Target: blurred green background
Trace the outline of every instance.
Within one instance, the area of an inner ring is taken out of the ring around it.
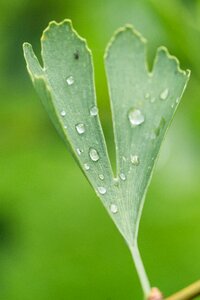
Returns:
[[[1,0],[0,5],[0,185],[0,300],[77,300],[84,299],[89,300],[142,299],[142,294],[130,254],[123,240],[86,180],[67,151],[50,122],[31,84],[26,71],[22,51],[22,42],[27,41],[32,43],[37,54],[41,53],[39,39],[43,30],[50,20],[60,21],[65,18],[71,18],[76,30],[87,39],[94,56],[96,83],[100,113],[111,157],[114,155],[109,103],[103,63],[103,55],[106,44],[115,30],[126,23],[132,23],[148,40],[148,61],[151,66],[156,50],[159,45],[166,45],[170,52],[179,58],[182,68],[192,69],[192,76],[173,123],[167,135],[146,201],[140,227],[139,244],[146,268],[153,286],[157,286],[167,295],[200,278],[200,88],[200,0],[152,0],[148,1],[124,0],[47,1],[32,0]]]

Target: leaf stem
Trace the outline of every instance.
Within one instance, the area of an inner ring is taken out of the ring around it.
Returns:
[[[198,281],[192,284],[178,292],[171,296],[167,298],[164,299],[166,300],[189,300],[193,299],[199,295],[200,295],[200,280],[198,280]]]
[[[134,243],[134,244],[130,249],[135,266],[140,282],[146,299],[149,294],[150,294],[151,288],[148,277],[147,276],[142,260],[137,243]]]

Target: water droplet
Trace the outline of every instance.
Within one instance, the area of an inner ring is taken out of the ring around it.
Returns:
[[[171,106],[172,109],[174,107],[174,103],[172,103]]]
[[[176,101],[177,105],[179,102],[179,98],[177,98]]]
[[[131,155],[131,162],[134,166],[138,166],[140,163],[140,161],[138,155]]]
[[[97,116],[98,114],[98,110],[97,106],[92,106],[94,107],[91,107],[90,111],[90,115],[93,116]]]
[[[66,116],[66,113],[63,109],[60,113],[61,116],[64,117]]]
[[[144,121],[144,116],[140,110],[138,109],[133,108],[129,110],[128,117],[130,122],[133,127],[137,126],[143,123]]]
[[[83,134],[85,131],[85,125],[82,123],[80,123],[75,126],[77,131],[79,134]]]
[[[79,148],[76,149],[76,150],[79,156],[80,155],[81,155],[83,151]]]
[[[73,76],[69,76],[66,80],[67,84],[69,85],[73,85],[74,84],[74,80]]]
[[[118,212],[118,208],[116,204],[111,204],[110,207],[110,211],[114,214],[116,214]]]
[[[126,179],[126,175],[124,173],[120,173],[120,175],[119,175],[121,179],[121,180],[125,181]]]
[[[156,99],[155,97],[151,97],[150,100],[151,103],[154,103]]]
[[[98,192],[103,195],[107,192],[106,188],[101,186],[99,187],[98,188]]]
[[[85,170],[89,170],[90,168],[90,166],[86,163],[84,163],[84,166]]]
[[[89,155],[92,161],[98,161],[99,159],[99,155],[96,149],[92,148],[90,148],[89,151]]]
[[[104,175],[103,174],[99,174],[99,178],[102,180],[104,180]]]
[[[147,100],[150,96],[151,95],[147,92],[145,95],[145,97]]]
[[[122,156],[122,160],[126,162],[126,157],[124,156]]]
[[[162,100],[166,100],[168,96],[169,92],[170,91],[166,88],[160,95],[160,99]]]
[[[67,129],[67,125],[64,125],[64,129]]]

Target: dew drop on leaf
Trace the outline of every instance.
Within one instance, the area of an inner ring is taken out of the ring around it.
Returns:
[[[116,204],[111,204],[110,209],[110,211],[114,214],[116,214],[118,212],[118,208]]]
[[[156,99],[155,97],[151,97],[150,100],[151,103],[154,103]]]
[[[99,178],[102,180],[104,180],[104,175],[103,174],[99,174]]]
[[[89,155],[92,161],[98,161],[99,159],[99,155],[96,149],[92,148],[90,148],[89,151]]]
[[[92,106],[94,107],[91,107],[90,111],[90,115],[93,116],[97,116],[98,114],[98,110],[97,106]]]
[[[101,186],[97,188],[99,193],[103,195],[107,192],[106,188]]]
[[[67,84],[69,85],[73,85],[74,84],[74,80],[73,76],[69,76],[66,80]]]
[[[139,157],[138,155],[131,155],[131,162],[134,166],[138,166],[140,162]]]
[[[79,134],[83,134],[85,131],[85,125],[82,123],[80,123],[75,126],[77,131]]]
[[[166,100],[168,96],[169,92],[169,91],[166,87],[165,91],[164,89],[162,93],[161,91],[160,98],[162,100]]]
[[[139,109],[138,109],[133,108],[129,110],[128,117],[130,122],[133,127],[140,125],[144,122],[145,119],[143,114],[142,113]]]
[[[80,155],[82,154],[82,150],[79,148],[76,149],[76,150],[79,156]]]
[[[119,175],[121,179],[121,180],[125,181],[126,179],[126,175],[124,173],[120,173],[120,175]]]
[[[90,166],[86,163],[84,163],[84,166],[85,170],[89,170],[90,168]]]
[[[66,116],[66,113],[63,109],[60,113],[61,116],[64,117]]]

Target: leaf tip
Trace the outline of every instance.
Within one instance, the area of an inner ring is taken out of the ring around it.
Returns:
[[[50,21],[47,27],[43,32],[42,36],[41,37],[41,43],[47,40],[48,39],[48,35],[51,31],[55,29],[55,30],[59,30],[59,28],[65,27],[67,30],[72,31],[76,38],[77,38],[82,42],[83,42],[88,52],[92,55],[92,53],[89,47],[88,48],[87,40],[79,35],[78,32],[74,29],[72,21],[69,19],[65,19],[60,22],[55,21]]]
[[[181,74],[187,78],[189,80],[191,72],[189,69],[184,70],[182,69],[181,69],[180,65],[180,61],[175,56],[170,54],[167,48],[163,46],[161,46],[157,49],[157,53],[154,65],[155,65],[155,64],[158,59],[158,57],[163,55],[164,56],[170,61],[174,63],[176,67],[177,72]]]
[[[109,51],[113,44],[118,38],[127,34],[131,34],[132,37],[137,39],[140,42],[145,45],[147,42],[147,40],[143,37],[141,33],[136,30],[131,24],[125,24],[124,26],[115,31],[111,39],[106,48],[106,50],[104,56],[105,61],[108,57]]]

